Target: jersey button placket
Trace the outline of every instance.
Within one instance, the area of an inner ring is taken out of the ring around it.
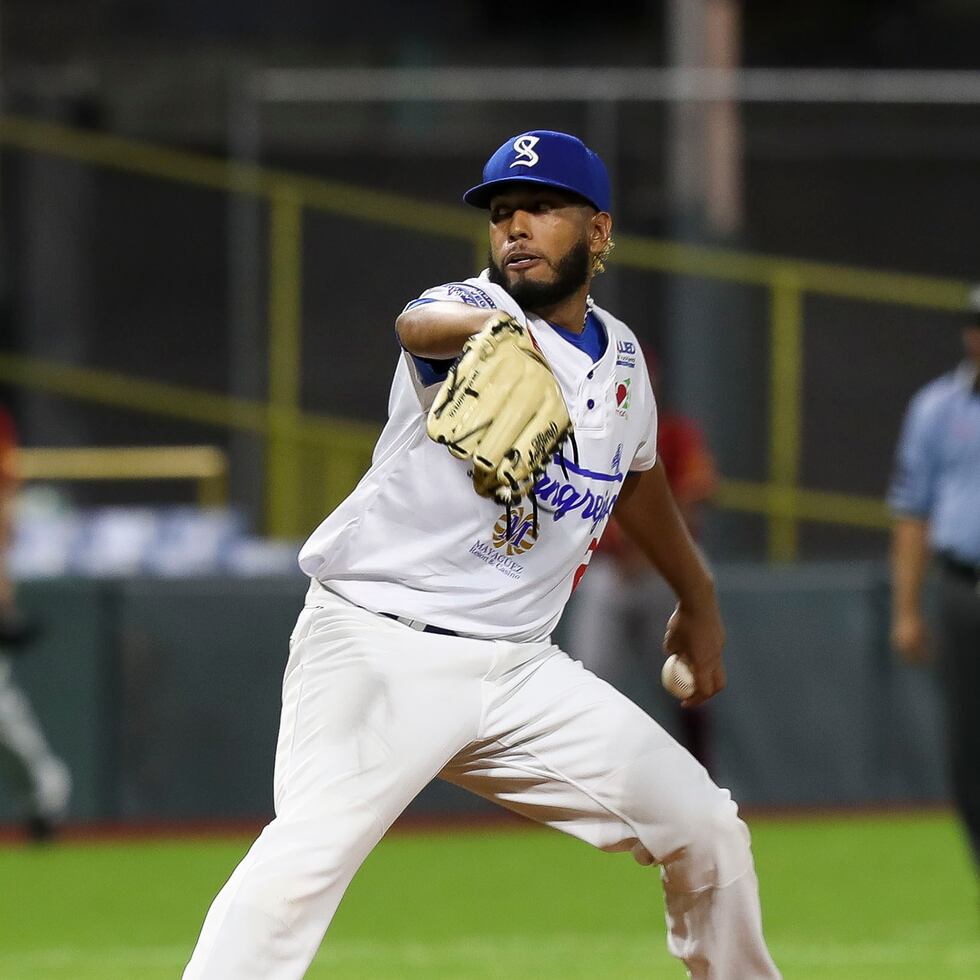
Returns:
[[[604,423],[601,415],[597,417],[597,410],[603,409],[601,390],[601,383],[595,381],[597,370],[594,365],[581,379],[578,392],[578,405],[576,412],[578,423],[584,430],[592,432],[603,428]]]

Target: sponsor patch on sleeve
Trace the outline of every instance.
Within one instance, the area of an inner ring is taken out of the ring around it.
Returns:
[[[427,290],[417,298],[410,301],[404,308],[404,312],[430,303],[443,301],[460,302],[475,308],[491,310],[496,308],[496,304],[489,294],[477,286],[463,282],[451,282]]]
[[[445,291],[447,298],[457,299],[467,305],[483,309],[492,309],[496,308],[493,300],[486,292],[478,287],[468,283],[453,282],[440,287]]]

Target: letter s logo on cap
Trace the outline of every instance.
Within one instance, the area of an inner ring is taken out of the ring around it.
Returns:
[[[536,136],[521,136],[514,141],[513,148],[519,157],[509,165],[512,168],[519,165],[529,167],[535,166],[539,161],[539,157],[533,148],[538,142],[540,138]]]

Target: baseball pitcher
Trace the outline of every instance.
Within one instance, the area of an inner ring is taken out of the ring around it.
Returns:
[[[274,790],[276,814],[213,902],[184,978],[287,980],[303,977],[352,876],[398,815],[435,775],[610,852],[629,851],[641,865],[659,864],[666,897],[669,947],[695,979],[768,980],[779,976],[765,945],[748,831],[729,795],[651,717],[552,643],[552,632],[615,507],[618,521],[670,584],[679,599],[663,644],[666,653],[684,653],[694,669],[696,690],[687,703],[702,703],[724,687],[723,630],[710,572],[677,513],[656,454],[657,409],[637,338],[623,322],[591,301],[588,287],[612,244],[609,179],[601,159],[573,135],[537,130],[510,138],[489,158],[481,181],[463,199],[489,215],[489,266],[480,276],[427,289],[395,321],[402,350],[394,376],[388,417],[368,472],[349,497],[313,533],[299,555],[311,587],[292,636],[284,680]]]

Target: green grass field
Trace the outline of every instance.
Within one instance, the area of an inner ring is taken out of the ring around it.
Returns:
[[[509,827],[494,831],[393,835],[374,852],[351,887],[309,977],[348,980],[480,980],[533,977],[537,980],[682,978],[685,971],[666,953],[659,880],[656,870],[637,867],[627,855],[606,856],[560,834]],[[752,821],[769,941],[787,980],[974,980],[980,976],[980,910],[976,885],[964,846],[950,818],[940,815]],[[239,840],[130,843],[68,843],[45,848],[0,847],[0,978],[6,980],[149,980],[179,977],[209,901],[249,843]]]

